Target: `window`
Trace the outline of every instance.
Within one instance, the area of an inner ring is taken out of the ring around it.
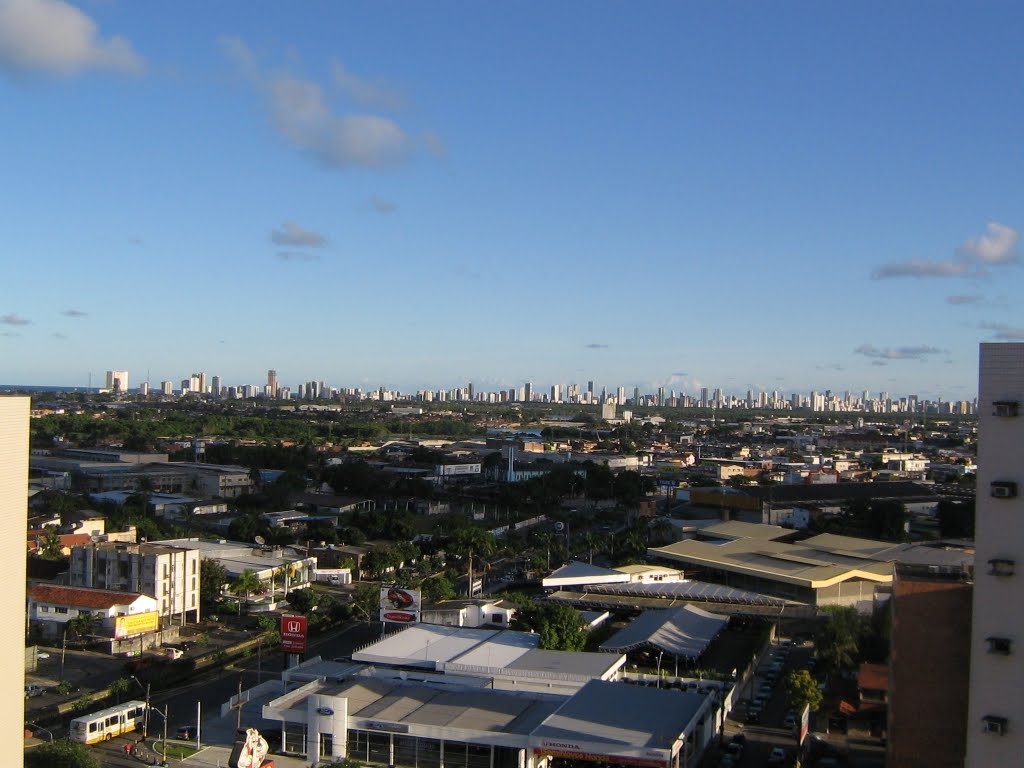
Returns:
[[[90,722],[88,728],[88,729],[90,733],[94,733],[97,729],[98,724],[95,722]]]
[[[54,612],[58,614],[67,614],[68,612],[68,608],[66,607],[61,606],[57,606],[54,608]]]
[[[48,613],[49,611],[50,610],[48,606],[39,606],[37,610],[41,613]]]
[[[986,639],[989,647],[987,652],[1000,655],[1010,655],[1012,652],[1012,647],[1013,643],[1011,639],[1003,637],[990,637]]]
[[[982,718],[984,732],[996,735],[1003,735],[1007,734],[1008,722],[1007,718],[992,715],[988,715]]]

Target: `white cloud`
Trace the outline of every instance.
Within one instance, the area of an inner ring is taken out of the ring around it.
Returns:
[[[372,196],[368,202],[371,208],[375,211],[382,214],[390,214],[395,213],[398,209],[398,205],[392,201],[375,196]]]
[[[995,222],[988,222],[987,227],[987,233],[976,238],[969,239],[962,244],[959,249],[961,253],[968,254],[985,263],[992,264],[1002,264],[1017,261],[1018,257],[1015,248],[1020,238],[1020,233],[1011,227]]]
[[[993,331],[993,338],[1000,341],[1024,341],[1024,328],[1011,326],[1003,323],[983,323],[981,326],[982,329]]]
[[[32,321],[15,313],[10,313],[0,316],[0,324],[16,326],[21,326],[30,325]]]
[[[983,301],[983,297],[980,295],[951,295],[946,298],[947,303],[954,305],[968,305],[977,304]]]
[[[271,240],[274,244],[290,246],[311,247],[320,247],[326,244],[328,238],[317,232],[305,229],[293,221],[286,221],[282,230],[274,229],[271,233]]]
[[[858,354],[871,358],[888,360],[909,359],[922,359],[926,356],[944,353],[941,349],[925,345],[907,346],[892,348],[878,348],[870,344],[862,344],[853,351]]]
[[[347,70],[340,61],[334,60],[331,64],[331,74],[334,84],[355,102],[361,105],[388,110],[397,110],[404,107],[406,102],[404,95],[392,87],[379,83],[375,83],[360,77]]]
[[[898,277],[962,277],[977,273],[977,269],[969,262],[965,260],[951,260],[937,261],[922,259],[913,259],[908,261],[885,264],[878,267],[873,274],[874,279],[882,279]]]
[[[135,51],[130,42],[116,35],[105,40],[99,37],[97,24],[78,9],[60,0],[0,0],[0,68],[16,73],[42,72],[48,74],[69,76],[88,69],[108,70],[128,74],[142,74],[145,69],[145,62]]]
[[[282,251],[277,253],[277,258],[282,261],[301,262],[310,262],[319,261],[321,258],[320,254],[312,254],[303,252],[287,251]]]
[[[967,240],[956,249],[956,257],[944,260],[918,259],[883,264],[876,268],[872,275],[873,279],[881,279],[905,277],[916,278],[943,278],[950,277],[983,278],[990,276],[985,265],[1003,265],[1018,262],[1016,246],[1020,238],[1019,232],[1011,227],[995,222],[988,222],[986,234]]]
[[[326,166],[341,169],[355,167],[381,167],[400,163],[413,153],[414,141],[393,119],[369,114],[341,114],[332,108],[320,84],[288,74],[262,74],[255,57],[244,41],[236,37],[223,37],[220,41],[223,52],[252,84],[265,95],[272,123],[279,133],[290,143]]]

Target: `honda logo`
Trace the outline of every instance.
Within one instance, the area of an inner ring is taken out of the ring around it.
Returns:
[[[287,622],[286,627],[287,627],[286,631],[294,633],[299,633],[301,630],[301,623],[295,620],[291,620]]]

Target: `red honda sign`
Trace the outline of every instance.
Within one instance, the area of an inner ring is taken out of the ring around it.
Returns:
[[[306,616],[292,616],[286,615],[281,617],[281,649],[287,653],[306,653],[308,621]]]

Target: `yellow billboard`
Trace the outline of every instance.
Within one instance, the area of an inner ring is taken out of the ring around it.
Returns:
[[[157,631],[159,627],[159,613],[155,611],[115,617],[115,638],[119,639],[149,632]]]

